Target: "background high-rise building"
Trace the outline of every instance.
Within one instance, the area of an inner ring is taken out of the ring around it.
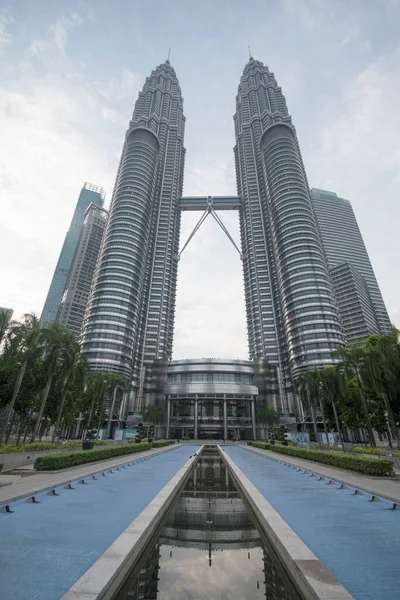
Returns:
[[[80,336],[84,316],[103,236],[107,219],[108,211],[92,202],[86,210],[84,220],[76,247],[72,263],[67,280],[62,300],[57,313],[57,321],[65,325],[78,341]]]
[[[371,334],[380,334],[380,330],[371,297],[366,283],[364,279],[350,263],[346,262],[331,268],[330,272],[344,331],[348,344],[357,341],[366,340]]]
[[[273,73],[259,61],[250,58],[241,77],[236,100],[235,129],[236,141],[235,152],[238,193],[242,200],[240,215],[246,305],[250,355],[258,364],[263,360],[276,367],[278,392],[269,399],[280,413],[294,412],[293,380],[300,374],[315,367],[320,368],[333,363],[331,351],[342,346],[344,342],[337,306],[319,233],[297,138],[281,89],[277,84]]]
[[[391,326],[389,317],[354,213],[351,204],[348,200],[338,197],[336,193],[324,190],[313,188],[311,192],[318,224],[329,266],[332,272],[339,306],[342,306],[341,313],[346,305],[346,286],[342,285],[337,276],[337,268],[345,263],[352,265],[353,296],[357,287],[359,294],[361,289],[360,284],[355,283],[356,278],[354,270],[363,278],[368,289],[370,301],[373,305],[367,307],[369,296],[362,292],[364,306],[368,314],[362,317],[358,309],[358,317],[354,313],[354,319],[364,319],[364,333],[358,337],[361,330],[351,326],[348,313],[341,315],[348,343],[363,338],[373,333],[386,333]],[[378,328],[377,332],[372,313],[375,313]]]
[[[139,94],[126,136],[118,171],[106,229],[82,335],[82,349],[92,369],[119,372],[131,378],[137,403],[136,410],[140,409],[142,386],[154,359],[172,357],[172,349],[180,220],[178,201],[182,193],[185,149],[183,145],[185,120],[183,113],[183,99],[175,72],[168,60],[153,71]]]
[[[101,187],[85,182],[79,196],[69,229],[66,235],[53,276],[41,316],[40,321],[43,324],[50,321],[56,320],[59,306],[61,302],[67,279],[74,255],[80,232],[84,219],[86,210],[91,202],[102,207],[105,196],[104,190]]]

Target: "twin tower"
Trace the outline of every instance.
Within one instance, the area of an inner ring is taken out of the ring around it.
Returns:
[[[236,99],[235,128],[235,156],[249,350],[255,371],[265,382],[265,399],[281,413],[295,413],[294,382],[302,372],[332,364],[331,351],[344,345],[344,338],[296,134],[283,94],[274,76],[262,62],[250,58],[242,74]],[[185,121],[181,91],[174,69],[168,60],[153,71],[139,94],[125,139],[101,251],[83,328],[82,350],[93,370],[119,372],[131,379],[135,408],[140,410],[145,382],[150,380],[156,364],[172,358],[179,247],[181,208],[185,155],[184,141]]]

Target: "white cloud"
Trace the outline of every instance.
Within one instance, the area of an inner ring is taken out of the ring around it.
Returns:
[[[179,265],[178,278],[176,324],[174,351],[174,358],[189,358],[214,356],[216,358],[247,358],[248,354],[245,321],[244,292],[241,260],[238,253],[210,214],[183,252]],[[188,164],[185,170],[185,184],[184,195],[216,196],[221,195],[236,194],[232,152],[232,156],[220,156],[212,160],[208,158]],[[240,249],[238,214],[235,210],[218,214],[223,222]],[[181,249],[202,214],[198,212],[184,212],[182,216],[181,237]]]
[[[398,143],[398,134],[400,123],[400,114],[392,109],[400,90],[400,86],[394,74],[400,56],[395,56],[388,59],[383,59],[370,65],[359,74],[356,80],[345,92],[339,107],[339,113],[333,122],[329,123],[322,133],[323,151],[335,159],[348,174],[349,159],[353,168],[363,171],[364,175],[375,177],[380,173],[400,166],[400,149]],[[372,173],[368,170],[373,167]]]
[[[114,123],[118,121],[118,116],[116,110],[107,107],[103,107],[101,111],[101,115],[104,120],[106,120],[110,121]]]
[[[11,42],[13,38],[9,31],[9,27],[14,20],[6,9],[0,9],[0,52]]]
[[[0,305],[13,306],[16,316],[32,310],[40,314],[56,262],[82,185],[87,181],[103,186],[111,197],[117,165],[116,155],[122,142],[122,135],[118,135],[118,127],[111,130],[105,120],[113,122],[119,106],[110,99],[109,106],[104,108],[104,99],[99,96],[97,88],[99,82],[91,84],[85,73],[72,63],[66,52],[68,30],[82,23],[82,18],[74,13],[68,17],[61,19],[48,29],[48,34],[28,43],[24,61],[14,61],[7,73],[12,76],[11,81],[0,83],[0,127],[4,144],[0,145],[0,202],[2,209],[0,216],[0,266],[3,280],[9,283],[1,289]],[[135,76],[131,73],[128,79],[124,73],[122,87]],[[117,88],[118,78],[112,83]],[[110,87],[106,81],[104,87]]]
[[[33,310],[40,311],[53,269],[81,187],[86,179],[111,190],[115,166],[114,160],[107,155],[107,138],[97,132],[97,140],[93,134],[94,111],[98,110],[97,116],[100,122],[100,111],[93,96],[61,80],[52,78],[32,79],[28,88],[22,93],[0,87],[0,127],[8,144],[1,147],[0,199],[2,207],[0,221],[12,236],[6,241],[2,235],[0,257],[2,268],[13,268],[17,274],[20,270],[19,257],[24,254],[24,273],[35,273],[36,277],[31,287],[16,282],[18,302],[24,297],[25,301],[15,308],[16,312]],[[3,289],[2,294],[8,294],[8,290]]]
[[[179,265],[177,299],[177,313],[174,352],[174,358],[183,358],[204,357],[212,355],[216,358],[247,358],[247,342],[245,324],[244,292],[241,260],[237,252],[212,217],[209,216],[183,252]],[[221,218],[239,247],[238,213],[234,212],[223,212]],[[200,215],[199,213],[183,213],[181,248]]]
[[[307,29],[314,30],[324,23],[328,17],[328,14],[332,9],[331,3],[327,0],[280,0],[281,9],[285,16],[291,19],[295,19],[298,24]]]
[[[395,323],[400,323],[400,309],[398,301],[400,294],[400,282],[398,276],[398,267],[400,255],[398,244],[398,191],[400,187],[400,150],[398,142],[398,132],[400,128],[400,115],[397,109],[400,86],[398,71],[400,50],[390,55],[384,56],[363,69],[344,92],[340,101],[327,106],[324,112],[325,125],[320,131],[315,143],[306,156],[310,182],[316,187],[326,187],[351,200],[374,268],[391,316]]]
[[[236,195],[236,184],[234,179],[233,162],[233,151],[231,157],[222,156],[193,163],[188,163],[185,170],[184,195],[214,195],[214,196],[231,194]]]
[[[60,19],[50,26],[49,31],[51,32],[54,41],[59,50],[65,51],[68,39],[68,31],[72,28],[83,24],[83,17],[77,13],[71,13],[68,17],[64,17]]]
[[[121,101],[128,98],[131,100],[136,99],[137,95],[143,84],[143,80],[142,76],[126,68],[122,68],[117,76],[112,78],[106,82],[96,82],[99,92],[107,101],[112,102]]]

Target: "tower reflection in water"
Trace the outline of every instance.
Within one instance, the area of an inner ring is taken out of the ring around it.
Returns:
[[[271,600],[299,600],[288,581],[281,575],[281,571],[262,541],[260,535],[225,466],[216,448],[207,446],[184,489],[171,510],[157,540],[144,555],[141,562],[130,574],[115,600],[197,600],[226,599],[250,600],[264,598]]]

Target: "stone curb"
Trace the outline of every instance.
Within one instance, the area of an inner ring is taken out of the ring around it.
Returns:
[[[349,592],[342,586],[280,516],[264,497],[237,466],[231,458],[218,446],[222,458],[227,465],[236,485],[254,513],[261,528],[265,533],[274,550],[280,559],[287,574],[302,597],[306,600],[349,600],[353,599]]]

